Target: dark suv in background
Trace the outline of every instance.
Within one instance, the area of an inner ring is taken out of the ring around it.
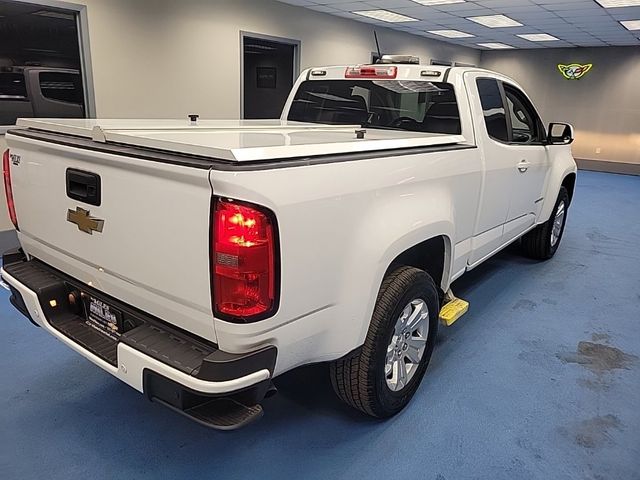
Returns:
[[[79,71],[72,69],[35,66],[6,66],[0,68],[0,125],[13,125],[18,117],[45,117],[68,118],[84,118],[84,94],[82,86],[82,79]]]

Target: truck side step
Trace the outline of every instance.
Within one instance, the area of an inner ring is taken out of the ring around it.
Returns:
[[[439,316],[441,322],[446,326],[450,326],[469,310],[469,302],[455,297],[450,289],[446,292],[445,299],[448,302],[441,308]]]
[[[249,389],[226,396],[207,396],[192,391],[173,381],[154,372],[144,371],[143,386],[145,396],[150,400],[165,406],[178,413],[207,427],[219,430],[232,430],[240,428],[259,419],[263,416],[263,409],[259,402],[265,397],[265,393],[270,387],[270,381],[263,382]]]
[[[263,409],[261,405],[247,406],[231,398],[214,398],[204,403],[183,410],[165,401],[158,398],[153,398],[152,401],[159,403],[207,427],[219,430],[234,430],[245,426],[259,419],[263,416]]]

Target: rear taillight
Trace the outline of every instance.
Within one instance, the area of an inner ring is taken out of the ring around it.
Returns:
[[[215,199],[212,226],[213,230],[212,247],[213,302],[216,316],[226,320],[240,322],[249,322],[263,319],[273,314],[277,307],[277,278],[276,274],[277,248],[277,231],[274,214],[262,207],[232,200]]]
[[[345,73],[345,78],[367,78],[390,79],[395,79],[397,75],[397,66],[370,66],[366,65],[364,66],[355,66],[347,67]]]
[[[7,148],[3,155],[3,175],[4,185],[7,203],[8,211],[11,221],[16,229],[18,229],[18,225],[13,196],[11,177],[10,162],[10,152]]]

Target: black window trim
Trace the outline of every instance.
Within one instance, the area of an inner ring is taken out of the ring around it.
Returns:
[[[495,137],[490,134],[487,126],[486,119],[484,116],[484,109],[482,105],[482,98],[481,100],[478,84],[478,80],[490,80],[496,82],[500,93],[502,105],[505,112],[505,119],[507,134],[508,139],[512,138],[511,125],[510,119],[507,111],[505,94],[503,89],[502,82],[498,79],[494,77],[484,76],[477,76],[475,79],[475,84],[478,91],[479,98],[481,103],[481,108],[483,111],[483,120],[485,127],[488,136],[491,140],[504,145],[511,145],[510,141],[505,141]]]
[[[547,139],[546,131],[542,122],[541,118],[532,102],[528,98],[524,92],[519,88],[511,83],[496,79],[498,82],[506,117],[509,142],[501,142],[509,145],[524,146],[545,146],[547,143],[546,139]],[[513,130],[511,116],[509,112],[508,104],[506,96],[505,84],[520,101],[525,107],[530,106],[533,110],[534,120],[537,124],[540,133],[541,139],[538,141],[526,143],[516,142],[513,141]]]
[[[497,83],[501,98],[502,104],[505,114],[505,119],[507,131],[507,142],[499,140],[500,142],[511,146],[514,142],[512,141],[513,137],[512,123],[508,109],[508,105],[504,88],[502,81],[498,79],[494,79]]]
[[[494,137],[487,132],[488,135],[491,140],[504,145],[511,146],[545,146],[548,144],[547,139],[547,134],[541,119],[535,107],[521,89],[510,83],[495,77],[485,76],[479,76],[475,77],[476,89],[478,88],[478,80],[492,80],[497,82],[503,107],[505,112],[505,117],[508,141],[504,141]],[[537,142],[523,143],[513,141],[512,123],[508,108],[505,90],[503,84],[505,84],[509,87],[516,90],[516,96],[519,96],[519,91],[531,106],[535,114],[535,118],[539,126],[542,137],[541,141]]]

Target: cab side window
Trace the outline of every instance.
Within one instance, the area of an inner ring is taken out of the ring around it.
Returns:
[[[493,139],[503,142],[509,142],[509,134],[507,126],[507,120],[501,92],[497,80],[490,78],[480,78],[476,80],[485,122],[488,134]]]
[[[510,121],[511,129],[511,142],[521,144],[538,144],[542,142],[543,136],[541,122],[533,106],[522,92],[513,86],[503,83],[507,106],[507,113]]]

